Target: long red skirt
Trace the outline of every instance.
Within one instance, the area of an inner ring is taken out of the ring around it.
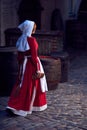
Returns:
[[[40,79],[34,80],[33,78],[32,80],[32,75],[35,71],[35,69],[30,60],[31,59],[27,59],[27,61],[24,69],[25,69],[23,77],[22,86],[20,88],[18,95],[16,95],[17,91],[17,81],[14,87],[13,88],[11,95],[9,99],[7,108],[13,111],[13,113],[18,115],[25,116],[28,114],[32,113],[32,111],[41,111],[46,109],[47,108],[46,93],[47,92],[42,92],[41,90],[41,86]]]

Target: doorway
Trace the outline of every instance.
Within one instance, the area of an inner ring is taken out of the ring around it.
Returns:
[[[87,22],[87,0],[82,0],[78,11],[78,18],[80,21]]]
[[[37,25],[37,29],[41,29],[41,12],[43,9],[43,7],[41,5],[40,0],[22,0],[19,6],[18,11],[19,21],[20,23],[24,21],[25,20],[31,20],[35,21]]]

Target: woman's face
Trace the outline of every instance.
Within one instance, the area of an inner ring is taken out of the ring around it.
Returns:
[[[34,34],[36,30],[36,26],[37,27],[35,23],[34,26],[34,27],[32,31],[32,34]]]

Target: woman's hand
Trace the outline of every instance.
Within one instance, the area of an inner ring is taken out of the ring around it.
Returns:
[[[32,77],[34,79],[36,79],[43,78],[44,74],[45,73],[43,73],[39,71],[35,73]]]

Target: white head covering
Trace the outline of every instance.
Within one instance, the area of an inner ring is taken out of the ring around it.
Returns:
[[[22,32],[22,34],[19,38],[16,43],[17,50],[20,51],[24,52],[25,51],[30,49],[27,39],[27,37],[31,37],[32,31],[34,26],[34,22],[29,20],[25,20],[25,21],[18,26],[18,27]]]

